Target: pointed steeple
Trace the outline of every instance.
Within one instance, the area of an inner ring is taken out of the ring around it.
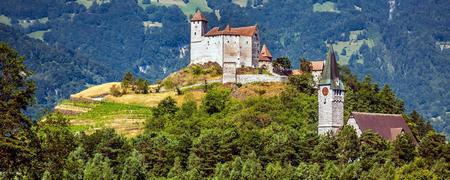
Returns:
[[[330,85],[331,89],[335,89],[344,90],[344,86],[341,80],[340,80],[338,68],[338,64],[337,64],[335,52],[332,45],[330,45],[329,52],[328,50],[326,61],[325,61],[323,70],[321,78],[319,85]]]
[[[197,10],[195,14],[193,16],[191,20],[192,21],[207,21],[207,20],[203,15],[200,10]]]
[[[261,51],[259,58],[259,60],[264,61],[270,61],[272,60],[272,56],[269,50],[265,44],[264,44]]]

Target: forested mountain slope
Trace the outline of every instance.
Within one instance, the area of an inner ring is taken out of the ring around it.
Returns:
[[[65,0],[42,0],[38,2],[31,0],[2,0],[0,4],[0,22],[21,38],[16,38],[9,33],[2,32],[0,41],[17,41],[15,48],[22,52],[28,48],[19,42],[27,40],[26,36],[38,39],[44,47],[67,50],[57,52],[45,51],[50,54],[66,54],[68,62],[80,64],[79,71],[96,71],[103,79],[99,80],[91,76],[75,76],[90,83],[94,83],[111,78],[115,80],[125,72],[130,71],[139,76],[154,80],[159,79],[188,64],[189,48],[189,14],[199,7],[209,19],[209,26],[224,26],[228,24],[234,26],[258,24],[263,40],[271,49],[275,57],[288,56],[296,66],[298,58],[317,59],[324,58],[327,43],[333,43],[340,56],[339,64],[347,65],[361,78],[367,74],[372,76],[373,80],[381,84],[390,84],[395,92],[405,101],[408,110],[417,109],[428,118],[433,118],[434,125],[440,131],[449,131],[448,118],[450,76],[447,72],[450,68],[450,39],[450,7],[447,0],[346,0],[342,1],[298,0],[272,1],[268,0],[235,0],[231,1],[213,0],[176,0],[172,1],[138,0]],[[51,97],[42,95],[63,87],[73,90],[81,88],[85,83],[72,84],[76,79],[65,79],[60,76],[56,76],[52,85],[47,87],[41,86],[39,90],[46,93],[38,94],[38,98]],[[105,70],[85,67],[85,63],[76,56],[84,57],[88,61],[105,67]],[[31,65],[41,65],[35,56],[27,56],[27,62]],[[58,69],[47,66],[46,72],[52,73]],[[49,103],[41,100],[40,103]],[[65,92],[63,96],[70,94]]]

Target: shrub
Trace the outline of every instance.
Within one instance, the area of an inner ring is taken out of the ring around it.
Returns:
[[[120,86],[114,85],[110,88],[110,93],[112,96],[119,97],[123,95],[121,91],[121,90]],[[125,93],[127,92],[125,91],[124,91]]]

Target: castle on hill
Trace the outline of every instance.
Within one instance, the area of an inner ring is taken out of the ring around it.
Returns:
[[[204,64],[210,62],[216,62],[222,67],[223,71],[222,83],[229,83],[275,82],[287,82],[287,76],[274,73],[272,65],[272,56],[267,46],[260,47],[260,39],[257,26],[238,27],[234,28],[228,25],[222,30],[218,27],[214,27],[208,31],[207,20],[199,10],[192,16],[191,23],[190,64]],[[340,77],[338,67],[335,51],[331,45],[327,53],[326,61],[310,61],[311,69],[314,81],[318,90],[318,134],[321,135],[328,133],[337,134],[344,125],[344,99],[345,91],[344,84]],[[370,113],[352,112],[347,124],[353,127],[356,131],[359,137],[363,131],[372,130],[381,135],[384,139],[392,141],[396,139],[399,134],[406,133],[413,135],[401,115]],[[258,74],[254,75],[238,74],[237,69],[245,67],[264,69],[270,72],[272,75]],[[303,73],[301,70],[292,70],[289,75],[299,75]]]
[[[219,27],[214,27],[208,31],[208,21],[199,10],[193,15],[191,22],[191,40],[190,45],[191,49],[190,54],[191,52],[191,64],[201,64],[209,62],[215,62],[223,67],[223,64],[232,64],[238,67],[259,67],[260,44],[260,40],[257,26],[235,27],[226,26],[222,31]]]

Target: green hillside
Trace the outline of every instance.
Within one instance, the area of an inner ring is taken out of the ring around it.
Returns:
[[[111,81],[118,81],[120,76],[129,70],[139,77],[155,82],[186,66],[189,58],[189,16],[197,9],[202,9],[209,21],[209,27],[216,26],[223,27],[228,24],[233,26],[258,25],[263,43],[268,45],[275,57],[287,56],[293,61],[294,67],[298,65],[297,60],[302,57],[309,59],[323,59],[327,44],[335,43],[341,65],[347,64],[354,73],[361,79],[366,75],[371,75],[374,82],[381,85],[390,84],[392,88],[405,103],[407,111],[417,110],[432,122],[438,131],[449,133],[449,82],[449,65],[450,49],[440,48],[439,43],[450,41],[449,7],[447,1],[426,1],[420,0],[396,1],[391,5],[387,1],[358,0],[336,1],[310,1],[304,0],[279,2],[262,0],[233,1],[211,0],[139,0],[135,1],[125,0],[22,0],[1,0],[0,5],[1,41],[9,43],[26,56],[26,61],[37,74],[33,77],[39,82],[37,100],[39,107],[53,108],[60,99],[68,98],[70,94],[91,85]],[[38,50],[27,45],[31,43],[51,49],[35,55]],[[69,77],[48,74],[62,74],[70,70]],[[89,59],[90,64],[78,59]],[[58,82],[51,85],[46,82]]]
[[[15,79],[2,79],[3,94],[10,98],[0,98],[0,118],[5,124],[0,129],[0,179],[7,179],[286,179],[449,179],[449,145],[445,140],[445,136],[438,134],[417,113],[407,114],[401,100],[385,85],[380,91],[369,77],[360,82],[347,68],[339,69],[346,87],[345,104],[345,117],[350,111],[392,113],[403,114],[413,134],[402,133],[394,140],[388,141],[372,131],[365,131],[360,138],[351,126],[345,126],[336,134],[317,135],[318,114],[317,91],[313,90],[311,73],[290,77],[288,83],[258,83],[243,85],[225,85],[214,83],[201,87],[184,86],[175,88],[177,94],[164,97],[155,104],[146,106],[138,104],[156,99],[172,91],[156,89],[139,79],[135,81],[129,76],[121,83],[109,83],[92,87],[71,96],[71,100],[60,102],[58,112],[46,114],[40,121],[33,123],[20,112],[33,102],[33,84],[19,56],[4,45],[0,45],[2,55],[1,64],[9,67],[10,71],[2,71],[4,75]],[[141,102],[130,101],[119,102],[121,97],[133,97]],[[193,94],[199,91],[203,94],[197,99]],[[183,101],[176,102],[183,96]]]

